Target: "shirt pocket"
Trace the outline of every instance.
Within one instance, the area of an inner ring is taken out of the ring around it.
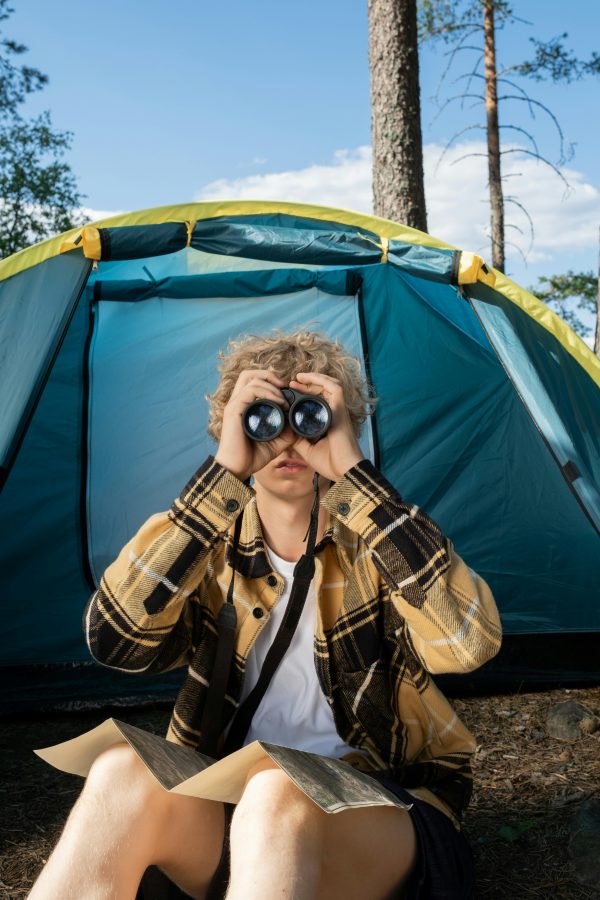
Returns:
[[[379,745],[387,745],[394,725],[394,716],[388,666],[378,657],[367,667],[352,671],[343,671],[339,673],[339,681],[348,717],[359,722],[370,737]]]

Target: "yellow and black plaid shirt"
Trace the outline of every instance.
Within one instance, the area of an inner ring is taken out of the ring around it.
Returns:
[[[369,461],[363,460],[332,485],[321,501],[329,513],[326,531],[316,550],[315,586],[318,602],[314,650],[319,683],[331,706],[338,734],[346,743],[366,753],[371,768],[389,773],[413,793],[450,815],[456,825],[470,798],[472,781],[470,761],[476,742],[431,679],[430,674],[470,672],[492,657],[500,648],[501,628],[494,600],[488,585],[462,561],[440,529],[421,509],[406,502]],[[85,613],[87,640],[94,659],[108,666],[131,672],[159,673],[185,664],[187,673],[172,715],[167,738],[193,748],[198,743],[203,705],[215,658],[218,612],[226,597],[233,564],[238,625],[235,654],[226,696],[225,727],[238,707],[248,652],[284,589],[282,578],[272,571],[265,550],[253,490],[209,457],[168,511],[151,516],[108,568]],[[244,509],[238,553],[232,558],[232,524]],[[357,754],[347,760],[360,766],[365,757]]]

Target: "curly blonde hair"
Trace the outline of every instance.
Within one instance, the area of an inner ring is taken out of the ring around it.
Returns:
[[[247,335],[237,340],[230,340],[225,354],[222,349],[219,353],[221,379],[215,393],[206,396],[209,406],[208,432],[217,443],[220,438],[224,408],[230,397],[241,371],[249,369],[270,369],[288,382],[294,379],[299,372],[316,372],[336,378],[342,384],[346,405],[355,434],[359,436],[366,418],[374,411],[376,400],[372,387],[363,375],[360,362],[341,345],[337,338],[334,342],[321,332],[303,330],[287,333],[275,328],[268,336]]]

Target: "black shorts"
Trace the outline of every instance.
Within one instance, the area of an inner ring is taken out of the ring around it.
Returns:
[[[475,895],[475,874],[473,856],[470,845],[462,832],[457,830],[447,816],[426,802],[414,797],[391,779],[381,776],[373,776],[402,801],[413,804],[410,813],[417,837],[417,859],[403,893],[398,896],[406,900],[471,900]]]
[[[462,833],[457,831],[447,816],[424,801],[415,798],[391,779],[376,775],[377,780],[402,800],[412,804],[410,814],[417,835],[417,859],[407,885],[399,896],[404,900],[471,900],[475,891],[475,879],[473,858],[470,846]],[[189,900],[189,896],[179,889],[160,871],[153,867],[146,872],[136,900]],[[234,805],[225,804],[225,835],[220,861],[207,892],[206,900],[224,900],[229,880],[229,834]]]

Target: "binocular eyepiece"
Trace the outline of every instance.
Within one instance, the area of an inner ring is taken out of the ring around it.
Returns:
[[[271,441],[280,435],[284,429],[287,420],[295,433],[313,442],[317,441],[327,433],[331,424],[332,415],[330,407],[322,397],[297,391],[290,388],[283,388],[282,392],[289,405],[289,410],[284,410],[276,403],[267,399],[258,399],[247,405],[242,416],[242,423],[245,434],[253,440],[261,442]]]

